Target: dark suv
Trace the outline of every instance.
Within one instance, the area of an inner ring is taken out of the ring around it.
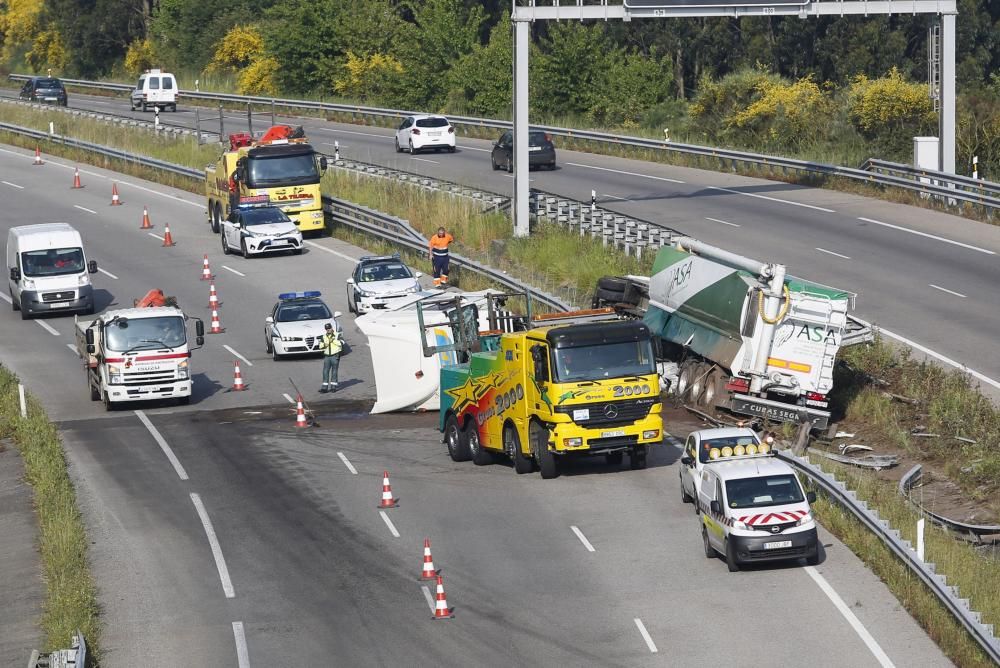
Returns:
[[[31,77],[23,86],[18,97],[23,100],[29,100],[35,102],[47,102],[57,104],[63,106],[67,106],[67,94],[64,85],[59,79],[50,77]]]

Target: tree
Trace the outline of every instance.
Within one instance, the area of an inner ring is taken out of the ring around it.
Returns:
[[[286,0],[266,10],[261,26],[267,53],[281,65],[275,76],[279,88],[287,93],[298,94],[320,91],[329,91],[338,73],[338,56],[342,54],[334,18],[342,10],[343,4],[337,0]]]
[[[552,25],[547,40],[542,40],[540,57],[536,58],[536,70],[532,79],[532,96],[538,109],[541,113],[564,115],[585,114],[599,103],[607,80],[607,73],[611,66],[614,47],[606,35],[603,23],[587,24],[568,22]]]
[[[848,111],[851,122],[860,134],[871,142],[881,157],[891,158],[906,154],[913,136],[927,134],[934,126],[936,118],[925,85],[908,82],[894,66],[885,77],[870,79],[863,74],[857,76],[848,90]]]
[[[512,25],[508,15],[504,15],[491,32],[488,44],[484,47],[478,46],[464,56],[451,68],[448,78],[448,111],[495,118],[510,118],[512,110],[513,70],[513,40]]]
[[[146,0],[47,0],[46,5],[49,20],[59,32],[69,54],[69,67],[82,76],[92,78],[108,73],[115,64],[122,61],[131,43],[145,37],[145,11],[148,5]]]
[[[159,54],[163,59],[163,65],[176,69],[199,72],[209,63],[214,53],[216,45],[233,26],[258,20],[265,9],[276,3],[266,0],[215,0],[208,2],[201,0],[158,0],[158,5],[149,24],[149,33]]]

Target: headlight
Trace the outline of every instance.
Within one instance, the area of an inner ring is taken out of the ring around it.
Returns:
[[[802,526],[811,522],[812,522],[813,518],[811,517],[811,513],[807,513],[796,522],[796,526]]]
[[[572,438],[564,438],[564,447],[577,447],[583,445],[583,439],[580,437],[576,437]]]
[[[120,374],[110,374],[109,379],[109,384],[121,384],[123,381],[123,376]]]
[[[34,280],[30,279],[24,279],[24,288],[29,290],[33,290],[35,288],[35,284]]]
[[[356,288],[357,292],[360,297],[373,297],[374,293],[360,288]]]
[[[752,527],[744,522],[736,520],[734,520],[733,524],[733,528],[741,530],[752,530]]]
[[[651,439],[655,438],[659,436],[659,430],[647,430],[643,432],[643,439]]]
[[[405,290],[405,292],[410,293],[415,293],[419,291],[420,287],[418,284],[414,284]]]
[[[189,372],[188,368],[177,368],[177,378],[184,379],[188,378]]]
[[[78,286],[85,286],[89,284],[89,279],[87,274],[79,274],[78,277]]]

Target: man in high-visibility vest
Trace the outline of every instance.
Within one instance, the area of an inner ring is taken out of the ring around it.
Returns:
[[[429,257],[432,262],[433,272],[433,281],[435,286],[446,285],[448,281],[449,259],[449,245],[454,241],[454,237],[446,231],[444,227],[439,227],[437,234],[431,237],[429,243]]]
[[[319,393],[335,392],[339,385],[338,378],[339,360],[343,345],[340,333],[331,323],[325,323],[325,332],[321,338],[320,346],[324,356],[323,373],[323,381]]]

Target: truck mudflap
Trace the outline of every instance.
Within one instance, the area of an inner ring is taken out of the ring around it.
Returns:
[[[734,413],[762,417],[775,422],[798,422],[800,413],[805,413],[813,424],[813,429],[822,430],[828,426],[830,413],[826,411],[740,394],[735,394],[730,401],[729,407]]]

